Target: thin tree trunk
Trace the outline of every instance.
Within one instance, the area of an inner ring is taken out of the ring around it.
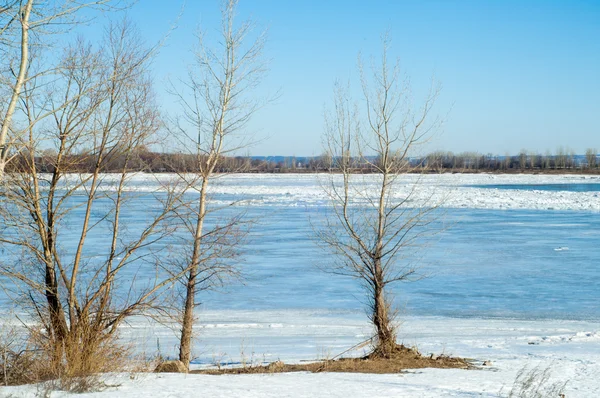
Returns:
[[[51,325],[56,342],[55,347],[62,347],[62,342],[66,338],[68,331],[68,326],[64,310],[58,296],[58,282],[54,265],[54,258],[53,253],[55,245],[55,222],[54,201],[56,189],[61,171],[60,167],[64,149],[65,140],[64,137],[61,141],[56,164],[55,169],[53,173],[47,201],[46,232],[45,236],[46,280],[46,298],[50,311]],[[40,197],[38,177],[34,174],[36,196]],[[32,164],[35,172],[37,172],[35,165],[35,158],[32,158]],[[56,355],[61,357],[62,353],[57,350]],[[33,142],[33,136],[30,136],[30,142]],[[40,208],[39,213],[43,213]]]
[[[58,297],[58,285],[55,270],[51,267],[46,265],[46,274],[45,278],[46,286],[46,291],[45,293],[47,302],[49,307],[50,323],[52,330],[53,337],[57,343],[61,341],[66,337],[68,329],[64,311]],[[57,347],[62,345],[60,344],[56,344]]]
[[[197,270],[195,266],[191,268],[188,275],[188,280],[186,288],[186,299],[183,318],[181,334],[179,359],[188,369],[191,359],[191,350],[193,331],[194,311],[193,311],[195,304],[195,280],[197,276]]]
[[[208,177],[203,177],[200,193],[198,213],[195,235],[194,240],[194,244],[186,289],[186,300],[184,310],[182,325],[182,330],[180,342],[180,352],[179,359],[188,369],[191,359],[191,350],[193,333],[194,311],[195,304],[196,282],[199,270],[199,262],[201,251],[201,242],[206,202],[206,192],[208,184]]]
[[[375,327],[377,336],[377,346],[375,351],[382,355],[387,356],[391,353],[396,343],[395,340],[395,336],[388,311],[388,305],[386,301],[384,288],[380,278],[376,278],[373,291],[373,323]],[[381,269],[380,265],[375,268]]]
[[[374,256],[374,278],[375,280],[373,292],[374,308],[373,320],[377,332],[378,342],[378,351],[385,356],[389,355],[395,344],[395,337],[385,297],[384,271],[382,268],[381,260],[383,253],[383,242],[387,220],[385,207],[388,190],[388,171],[389,157],[387,145],[383,149],[382,163],[381,167],[382,171],[382,178],[379,195],[378,212],[378,225],[376,246]]]
[[[21,56],[18,75],[14,86],[9,104],[3,119],[0,131],[0,181],[3,180],[6,161],[8,155],[7,140],[8,133],[21,91],[23,85],[25,81],[29,58],[29,20],[34,0],[28,0],[21,14]]]

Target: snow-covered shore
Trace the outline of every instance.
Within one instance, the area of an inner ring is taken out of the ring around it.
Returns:
[[[214,397],[368,397],[492,397],[505,396],[511,388],[517,374],[524,367],[551,368],[550,382],[567,382],[565,392],[567,397],[596,397],[600,387],[600,327],[598,323],[566,321],[534,321],[430,318],[408,318],[401,328],[401,337],[405,343],[415,342],[423,353],[440,352],[473,358],[476,364],[491,360],[491,365],[475,370],[421,369],[400,374],[377,375],[366,374],[321,373],[317,374],[301,373],[255,375],[229,375],[221,376],[166,374],[120,374],[107,376],[107,384],[118,385],[102,392],[78,395],[82,397],[122,397],[126,398],[175,397],[192,397],[200,395]],[[319,325],[304,325],[304,333],[297,333],[303,326],[283,324],[276,327],[249,327],[248,345],[255,338],[265,337],[277,346],[278,340],[295,340],[300,334],[305,342],[315,339],[311,346],[299,344],[295,354],[291,352],[280,358],[292,362],[302,357],[302,352],[315,349],[321,332]],[[202,329],[203,341],[210,345],[210,341],[228,333],[228,329],[240,329],[242,325],[207,325]],[[327,333],[332,337],[334,328],[338,330],[340,346],[353,339],[345,337],[364,326],[339,319],[343,324],[338,326],[332,325]],[[40,390],[38,386],[0,388],[0,396],[30,397]],[[256,357],[261,357],[261,346],[253,347]],[[65,393],[53,392],[52,397],[69,396]],[[300,313],[296,323],[304,322]],[[231,356],[240,356],[239,351]]]
[[[229,375],[221,376],[166,374],[120,374],[107,376],[107,383],[118,386],[96,393],[78,395],[82,397],[122,397],[126,398],[175,397],[194,397],[200,394],[213,397],[342,397],[346,398],[391,396],[396,397],[497,397],[506,396],[520,370],[526,368],[551,369],[550,382],[566,382],[565,392],[567,397],[596,397],[600,387],[600,323],[556,320],[534,321],[498,319],[460,319],[433,317],[409,317],[402,324],[399,338],[407,345],[416,345],[424,353],[435,352],[472,358],[477,365],[487,361],[492,363],[477,370],[422,369],[387,375],[324,373],[315,374],[301,373],[254,375]],[[328,325],[321,324],[324,318],[317,318],[317,322],[306,312],[280,317],[280,324],[258,323],[253,325],[231,322],[236,315],[241,322],[244,314],[225,314],[226,323],[212,324],[211,317],[204,323],[200,333],[202,344],[206,347],[217,344],[223,345],[222,339],[231,339],[231,353],[222,352],[224,359],[237,362],[244,344],[248,362],[253,355],[257,362],[281,360],[295,362],[319,356],[319,345],[328,341],[332,344],[329,354],[335,355],[338,350],[361,339],[368,326],[357,319],[330,317]],[[164,345],[172,343],[168,337],[172,332],[157,326],[141,329],[134,322],[125,333],[126,337],[150,341],[160,335]],[[37,386],[0,388],[0,396],[31,397],[41,388]],[[53,397],[69,396],[65,393],[54,392]],[[274,355],[281,346],[289,348]],[[266,313],[264,317],[278,314]]]

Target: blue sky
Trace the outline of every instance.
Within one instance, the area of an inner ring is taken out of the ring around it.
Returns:
[[[392,36],[392,55],[399,58],[402,69],[412,82],[417,105],[433,75],[442,84],[442,92],[435,111],[446,120],[442,130],[430,145],[430,150],[471,151],[500,154],[518,152],[523,148],[534,151],[554,150],[561,145],[582,153],[589,147],[600,148],[600,1],[499,1],[287,0],[240,0],[239,13],[241,20],[250,17],[269,31],[266,55],[270,60],[270,71],[257,95],[282,92],[277,101],[256,114],[248,129],[261,137],[269,137],[249,151],[257,155],[318,155],[321,151],[324,107],[331,102],[333,82],[337,79],[356,83],[357,54],[377,56],[380,52],[380,36],[387,28]],[[200,28],[209,35],[216,35],[220,16],[218,0],[187,1],[179,19],[182,3],[176,1],[140,0],[128,13],[149,43],[160,39],[175,22],[177,26],[156,60],[153,68],[160,100],[167,112],[178,112],[164,90],[166,80],[184,75],[191,58],[189,53],[194,45],[194,32]]]

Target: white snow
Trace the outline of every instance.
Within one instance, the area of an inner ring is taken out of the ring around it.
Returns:
[[[102,392],[78,395],[82,397],[118,397],[131,398],[208,396],[213,397],[342,397],[346,398],[391,396],[396,397],[499,397],[507,395],[519,371],[523,368],[551,369],[550,382],[567,382],[565,392],[567,397],[596,397],[600,386],[600,323],[556,320],[534,321],[496,319],[462,319],[434,317],[409,317],[403,321],[400,331],[400,340],[407,345],[416,345],[422,353],[442,353],[472,358],[475,364],[482,365],[485,360],[492,363],[477,370],[418,369],[399,374],[377,375],[372,374],[300,373],[253,375],[226,375],[222,376],[163,374],[118,374],[105,376],[107,384],[117,385]],[[328,316],[329,324],[323,324],[324,314],[312,314],[306,311],[265,312],[254,315],[265,322],[260,324],[234,323],[233,318],[242,321],[250,314],[224,311],[223,318],[233,322],[216,325],[210,321],[217,314],[205,314],[207,319],[200,332],[202,346],[232,351],[219,354],[235,362],[240,359],[240,350],[244,350],[249,363],[254,356],[255,363],[269,362],[279,359],[292,362],[334,355],[364,338],[369,326],[357,316],[353,321],[346,316]],[[172,332],[157,324],[150,328],[134,321],[125,332],[138,341],[162,336],[164,345],[172,342],[165,336],[174,336]],[[0,396],[29,397],[41,390],[41,386],[0,387]],[[319,354],[319,345],[329,338],[332,342],[329,352]],[[282,320],[276,329],[271,327],[270,318],[279,316]],[[69,396],[63,392],[53,392],[52,397]],[[283,350],[276,355],[277,347],[288,347]],[[223,343],[222,338],[229,339],[228,343]]]

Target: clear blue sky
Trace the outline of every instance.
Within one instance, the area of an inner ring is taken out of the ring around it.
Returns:
[[[285,0],[240,0],[239,14],[241,18],[250,17],[269,32],[266,56],[271,59],[269,74],[258,94],[281,92],[280,98],[256,115],[249,128],[268,139],[251,149],[253,155],[316,155],[320,153],[324,106],[331,101],[333,80],[356,79],[357,53],[376,56],[380,50],[380,36],[387,28],[392,33],[392,55],[399,57],[403,71],[411,78],[417,101],[433,74],[443,87],[436,111],[447,119],[441,133],[431,145],[431,149],[504,154],[517,152],[523,148],[536,151],[555,150],[560,144],[582,153],[589,147],[600,148],[600,1],[505,1]],[[190,60],[189,50],[194,46],[194,33],[199,27],[210,35],[216,34],[220,16],[218,0],[188,0],[175,30],[155,62],[154,70],[161,102],[167,111],[174,113],[173,102],[164,91],[164,80],[184,75]],[[150,43],[159,39],[177,19],[182,4],[175,0],[141,0],[128,13]]]

